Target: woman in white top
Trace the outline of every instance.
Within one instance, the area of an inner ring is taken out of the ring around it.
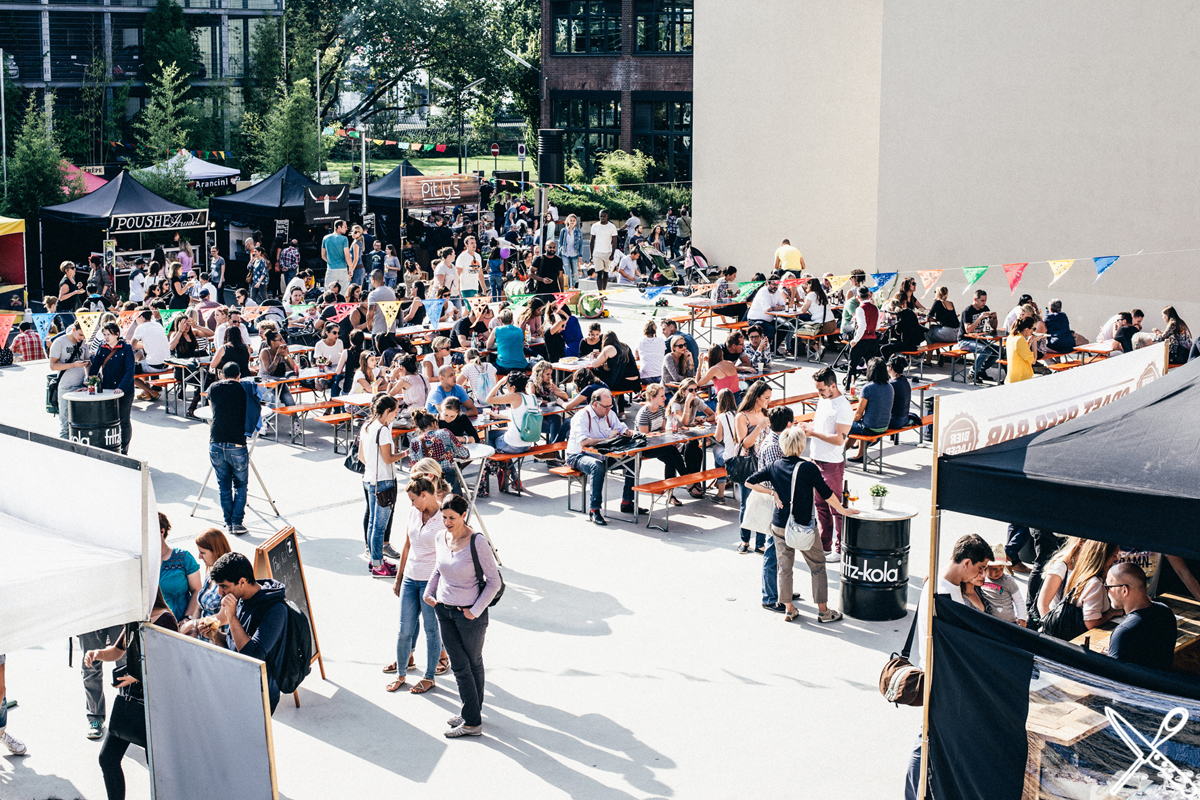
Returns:
[[[1118,545],[1096,541],[1072,538],[1054,557],[1047,569],[1045,581],[1039,593],[1038,604],[1039,613],[1043,617],[1065,600],[1081,608],[1085,626],[1089,630],[1100,626],[1119,613],[1112,609],[1104,583],[1108,571],[1121,551]]]
[[[816,278],[812,278],[807,281],[807,293],[800,309],[800,319],[815,322],[825,322],[833,318],[827,309],[828,301],[826,294],[820,280]]]
[[[388,393],[394,396],[399,394],[401,399],[400,409],[402,413],[409,409],[425,406],[430,386],[429,382],[418,368],[415,357],[411,356],[405,356],[397,359],[394,365],[392,375],[392,383]]]
[[[374,577],[391,578],[396,577],[396,567],[383,561],[383,539],[395,502],[394,491],[396,486],[393,464],[402,458],[403,450],[393,445],[391,425],[397,414],[397,401],[385,393],[375,398],[372,404],[370,419],[359,432],[358,460],[364,465],[363,482],[368,509],[365,531],[370,559],[369,573]],[[380,494],[392,490],[392,502],[386,505],[380,504]]]
[[[640,357],[639,377],[643,383],[661,383],[666,346],[665,338],[657,335],[657,326],[653,320],[647,322],[644,328],[644,337],[637,344],[637,351]]]
[[[526,392],[528,385],[528,376],[520,372],[514,372],[500,378],[485,399],[486,403],[498,409],[506,405],[510,407],[510,420],[508,426],[502,429],[494,428],[488,432],[488,444],[501,453],[521,453],[530,449],[533,444],[522,440],[520,430],[526,413],[539,411],[537,400],[533,395]],[[488,465],[497,464],[489,469],[489,473],[494,470],[498,475],[498,488],[503,492],[513,491],[520,492],[522,488],[515,477],[506,489],[507,470],[497,462],[489,461]],[[486,474],[484,479],[485,485],[487,480]]]
[[[432,351],[422,359],[422,369],[430,383],[436,380],[442,368],[452,364],[452,342],[448,337],[439,336],[434,338],[431,345]]]
[[[359,368],[355,374],[355,390],[362,393],[374,394],[380,390],[384,382],[384,374],[378,367],[378,358],[374,353],[368,352],[360,353]]]
[[[483,361],[481,355],[477,349],[471,348],[465,352],[465,364],[458,378],[458,384],[465,387],[471,400],[479,405],[497,383],[497,371],[493,364]]]
[[[723,389],[718,392],[716,400],[717,441],[721,448],[715,453],[715,463],[717,467],[725,467],[725,458],[734,455],[737,451],[736,400],[734,395],[729,389]],[[718,493],[712,500],[717,503],[724,503],[727,478],[718,478]]]
[[[436,540],[445,533],[435,481],[426,475],[412,476],[405,490],[411,503],[405,542],[401,553],[399,570],[393,585],[393,591],[401,600],[396,662],[384,669],[385,673],[395,673],[399,663],[411,664],[419,629],[424,623],[426,642],[426,662],[424,677],[409,690],[414,694],[421,694],[435,687],[434,675],[447,672],[449,660],[441,645],[435,610],[421,599],[436,562]],[[400,674],[385,689],[389,692],[396,692],[406,683],[405,676]]]

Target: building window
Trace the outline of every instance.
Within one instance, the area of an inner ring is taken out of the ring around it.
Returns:
[[[639,150],[653,158],[654,164],[651,172],[653,181],[689,181],[691,176],[692,130],[692,104],[690,95],[682,95],[677,98],[667,99],[634,100],[634,149]]]
[[[554,54],[620,53],[622,45],[621,30],[621,0],[556,0],[552,3]]]
[[[565,129],[565,144],[567,155],[578,162],[588,176],[594,175],[597,168],[597,159],[601,154],[620,149],[621,119],[621,105],[618,93],[565,93],[552,98],[552,126]]]
[[[643,53],[691,53],[693,49],[693,0],[639,0],[635,3],[636,51]]]

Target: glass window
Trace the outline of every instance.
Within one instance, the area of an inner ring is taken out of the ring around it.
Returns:
[[[552,25],[554,54],[619,53],[622,47],[621,32],[621,0],[556,0],[551,6],[553,17]]]
[[[691,53],[693,49],[693,0],[636,0],[635,12],[636,50],[646,53]]]
[[[588,176],[595,174],[596,160],[599,155],[619,148],[620,136],[620,100],[611,93],[590,93],[581,95],[552,97],[551,116],[557,126],[565,129],[568,156],[577,159]]]
[[[654,181],[690,181],[691,167],[691,144],[692,104],[690,95],[649,95],[640,100],[635,93],[634,112],[634,145],[636,149],[650,156],[655,161],[651,173]]]

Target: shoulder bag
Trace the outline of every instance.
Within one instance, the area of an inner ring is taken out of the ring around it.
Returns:
[[[893,653],[881,672],[879,683],[879,689],[884,699],[897,705],[901,704],[918,707],[923,706],[924,696],[924,670],[912,665],[909,659],[917,627],[920,607],[918,602],[906,641],[901,653]]]
[[[361,475],[365,473],[365,465],[358,458],[358,454],[361,443],[361,437],[364,426],[360,427],[358,436],[355,437],[344,460],[344,464],[345,468],[354,473]]]
[[[59,387],[65,370],[54,370],[47,376],[45,405],[47,413],[56,414],[60,413]],[[73,363],[79,356],[85,342],[78,342],[67,356],[66,363]]]
[[[1069,595],[1065,595],[1058,605],[1047,614],[1041,621],[1041,632],[1065,641],[1069,641],[1082,634],[1087,630],[1082,608],[1074,604],[1075,591]]]
[[[725,466],[728,478],[736,484],[744,486],[747,479],[757,471],[757,463],[754,456],[745,452],[741,438],[737,436],[736,427],[736,419],[726,416],[727,424],[731,424],[731,433],[737,441],[737,455],[725,458]]]
[[[770,534],[773,521],[773,516],[775,508],[775,503],[771,494],[750,490],[747,500],[746,511],[741,521],[741,527],[757,533]]]
[[[391,480],[392,486],[389,488],[381,490],[374,490],[375,499],[379,506],[386,508],[391,508],[395,503],[397,496],[397,488],[394,476]],[[380,481],[380,467],[382,462],[381,455],[381,445],[379,439],[379,433],[386,431],[390,434],[390,430],[381,425],[380,429],[376,435],[377,465],[376,476],[377,480],[376,487]]]
[[[787,519],[784,538],[787,545],[797,551],[806,552],[814,548],[817,542],[817,528],[815,519],[811,517],[807,524],[799,523],[795,518],[795,509],[794,505],[796,477],[799,469],[804,462],[800,461],[794,465],[791,483],[789,500],[790,512]]]
[[[481,594],[484,590],[487,583],[479,560],[475,542],[476,538],[481,534],[473,533],[469,544],[478,587]],[[495,606],[499,601],[503,594],[505,589],[505,584],[501,575],[499,590],[489,604],[489,607]]]

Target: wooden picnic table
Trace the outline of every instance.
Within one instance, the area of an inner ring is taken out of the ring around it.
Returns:
[[[1096,342],[1077,346],[1071,353],[1081,355],[1081,365],[1110,356],[1113,351],[1112,346],[1113,342]]]
[[[685,300],[683,305],[689,309],[688,328],[689,333],[694,339],[698,337],[695,331],[695,322],[702,310],[710,311],[708,331],[706,337],[710,345],[713,341],[713,318],[716,314],[716,309],[745,303],[740,300],[717,300],[709,298],[699,298],[692,300]]]
[[[1200,673],[1200,608],[1200,603],[1191,597],[1164,593],[1154,598],[1169,607],[1176,617],[1177,633],[1173,671],[1186,672],[1193,674]],[[1088,646],[1091,650],[1107,655],[1109,641],[1112,633],[1124,617],[1118,617],[1071,640],[1075,644]]]

